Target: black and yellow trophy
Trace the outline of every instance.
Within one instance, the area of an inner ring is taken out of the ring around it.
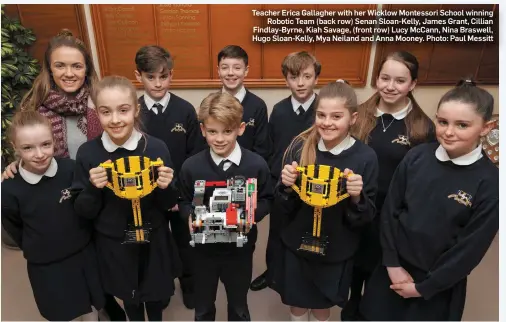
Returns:
[[[298,250],[302,251],[309,252],[324,256],[328,242],[326,236],[321,236],[322,209],[332,206],[350,196],[346,191],[345,181],[346,177],[340,169],[326,165],[309,165],[304,167],[296,167],[299,174],[296,183],[291,187],[299,196],[302,201],[314,208],[314,214],[312,235],[308,231],[302,239],[302,243]]]
[[[131,200],[134,220],[129,229],[125,231],[125,239],[123,243],[149,243],[149,223],[143,222],[141,211],[140,199],[149,194],[157,187],[158,172],[158,168],[163,165],[163,161],[159,157],[155,162],[146,157],[134,156],[129,157],[121,158],[111,162],[101,163],[100,166],[106,169],[108,180],[107,187],[111,189],[118,197]]]

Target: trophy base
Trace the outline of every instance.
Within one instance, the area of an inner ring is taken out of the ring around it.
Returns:
[[[298,250],[304,252],[312,253],[318,255],[325,256],[328,243],[328,242],[325,237],[317,237],[311,236],[309,237],[304,237],[302,238],[302,242]]]
[[[150,234],[151,229],[141,228],[137,229],[131,230],[126,230],[125,233],[125,238],[122,244],[146,244],[150,242],[149,240]]]

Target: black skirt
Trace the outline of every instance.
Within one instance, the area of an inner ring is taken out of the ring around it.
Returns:
[[[111,238],[99,233],[95,233],[95,238],[103,287],[106,292],[124,301],[126,305],[133,305],[145,302],[157,301],[168,302],[174,293],[174,278],[178,276],[181,265],[174,241],[167,226],[163,225],[150,232],[150,242],[145,244],[122,244],[123,239]]]
[[[366,287],[360,306],[360,312],[363,317],[370,321],[461,321],[465,303],[467,279],[462,280],[453,287],[437,294],[428,300],[421,297],[405,299],[390,289],[391,282],[385,266],[378,266],[374,271]],[[403,262],[401,264],[410,274],[416,282],[425,279],[426,273]]]
[[[284,254],[280,254],[283,258],[283,263],[275,266],[276,272],[274,273],[277,284],[276,291],[280,294],[283,304],[300,308],[317,309],[323,309],[330,308],[336,305],[343,307],[347,302],[353,266],[353,261],[349,260],[337,263],[321,263],[311,262],[288,249],[284,247]]]
[[[92,306],[98,310],[102,309],[105,303],[105,299],[100,280],[97,259],[93,244],[90,243],[85,249],[61,261],[48,264],[39,264],[27,263],[28,276],[30,281],[36,303],[40,313],[44,318],[50,321],[69,321],[92,311]]]

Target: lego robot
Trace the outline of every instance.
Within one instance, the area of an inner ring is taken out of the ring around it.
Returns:
[[[251,228],[255,223],[254,217],[257,206],[257,179],[251,178],[247,179],[241,176],[236,176],[226,181],[215,182],[200,180],[195,182],[195,189],[193,203],[194,210],[192,216],[192,228],[190,245],[194,248],[196,244],[225,243],[236,243],[236,247],[242,247],[247,241],[247,234]],[[215,187],[210,198],[207,207],[204,203],[204,196],[206,187]]]

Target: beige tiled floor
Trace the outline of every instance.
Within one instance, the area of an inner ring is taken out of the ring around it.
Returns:
[[[42,320],[36,307],[31,290],[26,271],[26,263],[20,251],[11,250],[2,247],[2,276],[1,317],[2,321],[11,320]],[[482,262],[469,278],[467,299],[467,303],[464,315],[464,320],[481,321],[497,321],[499,317],[498,308],[499,276],[498,252],[499,246],[498,238],[496,238],[489,251]],[[252,319],[264,321],[269,320],[280,321],[289,319],[287,308],[281,303],[277,294],[269,289],[258,292],[249,292],[249,302]],[[259,238],[254,260],[254,276],[260,274],[265,268],[264,258],[268,227],[268,219],[259,224]],[[164,313],[164,320],[193,320],[193,311],[185,309],[179,291],[173,298],[169,307]],[[226,301],[224,289],[221,285],[217,297],[217,320],[226,320]],[[331,320],[339,320],[340,309],[336,307],[332,309]]]

